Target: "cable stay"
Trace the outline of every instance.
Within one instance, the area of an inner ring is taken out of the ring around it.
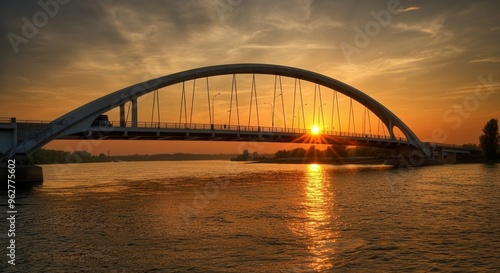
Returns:
[[[337,105],[337,111],[338,113],[339,111],[337,94],[337,90],[333,90],[332,95],[332,106],[331,119],[331,123],[330,125],[331,131],[334,131],[335,129],[334,123],[335,119],[335,110]],[[340,129],[340,116],[341,115],[337,114],[338,120],[338,124]],[[337,101],[337,104],[336,103]]]
[[[159,94],[158,89],[157,89],[153,91],[153,100],[152,111],[151,122],[152,126],[154,122],[154,117],[155,107],[156,105],[157,110],[158,126],[158,128],[161,121],[160,116],[160,109]]]
[[[352,102],[352,98],[350,98],[350,102],[349,119],[348,132],[350,132],[351,118],[352,116],[353,126],[353,132],[356,133],[355,123],[354,116],[354,112]]]
[[[187,111],[186,102],[185,85],[185,81],[184,83],[183,81],[182,86],[181,102],[180,109],[179,124],[183,123],[182,122],[182,118],[183,112],[184,109],[184,117],[185,125],[187,128],[187,122],[188,124],[187,117]]]
[[[210,123],[213,127],[214,122],[212,116],[210,104],[210,96],[209,81],[207,76],[206,79],[206,87],[207,95],[208,115],[210,122]]]
[[[364,135],[366,131],[366,115],[367,115],[366,111],[366,107],[365,106],[363,110],[362,123],[362,134]]]
[[[305,121],[304,106],[308,104],[306,103],[305,105],[303,102],[303,98],[302,94],[301,83],[300,79],[298,80],[299,86],[299,91],[301,103],[302,115],[303,125],[304,129],[306,128],[305,123],[306,123]],[[300,114],[299,117],[299,122],[298,120],[299,126],[299,130],[300,128]]]
[[[228,124],[230,127],[231,123],[232,112],[233,98],[233,93],[236,101],[237,122],[239,128],[240,125],[239,110],[238,100],[238,97],[236,81],[236,76],[237,75],[233,74],[232,84],[231,91],[230,102],[229,119]]]
[[[317,84],[315,84],[314,87],[314,96],[313,109],[312,113],[313,111],[313,126],[316,126],[315,121],[316,108],[316,104],[317,88]]]
[[[272,112],[272,128],[274,128],[274,123],[275,107],[276,96],[277,82],[277,75],[275,75],[274,88],[273,95]]]
[[[192,98],[191,105],[191,109],[189,125],[191,128],[192,123],[193,113],[194,107],[195,95],[196,79],[193,80]]]
[[[126,116],[125,121],[125,125],[127,124],[129,115],[131,110],[132,102],[130,102],[132,101],[128,102],[128,107]]]
[[[251,122],[252,111],[253,101],[253,97],[255,96],[256,111],[257,117],[257,123],[258,127],[260,127],[260,123],[258,107],[258,102],[256,88],[255,75],[254,73],[252,77],[251,94],[250,103],[249,116],[248,125],[250,128]]]
[[[370,114],[370,110],[367,110],[367,116],[369,129],[369,133],[370,135],[372,134],[371,121]],[[365,108],[367,108],[366,105]]]
[[[295,77],[294,84],[294,90],[293,101],[292,114],[293,112],[292,119],[292,128],[294,128],[295,111],[296,101],[297,82],[297,80]],[[300,128],[300,123],[299,126]]]
[[[320,104],[318,115],[318,121],[320,117],[321,118],[322,128],[323,131],[325,129],[324,116],[323,106],[327,104],[322,102],[321,87],[322,86],[318,85],[318,92],[319,96]],[[320,115],[322,116],[319,116]]]
[[[281,76],[278,76],[279,80],[280,88],[280,95],[278,96],[281,96],[282,107],[283,121],[284,126],[285,130],[287,128],[286,125],[286,115],[284,105],[284,98],[282,85]]]

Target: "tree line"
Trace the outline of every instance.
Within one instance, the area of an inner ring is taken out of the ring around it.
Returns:
[[[100,162],[104,162],[120,160],[124,161],[169,160],[198,160],[221,159],[228,159],[232,155],[225,155],[185,154],[181,153],[173,154],[145,155],[114,156],[110,157],[102,153],[96,156],[84,151],[78,151],[70,152],[57,150],[39,149],[30,156],[30,162],[33,164],[75,163]],[[300,147],[290,150],[279,150],[274,155],[274,159],[287,158],[333,158],[356,157],[370,157],[383,158],[391,155],[391,151],[386,149],[371,147],[362,147],[350,148],[344,145],[332,145],[323,150],[318,149],[313,145],[306,149]],[[482,130],[483,134],[479,138],[479,146],[483,152],[484,157],[488,161],[494,161],[499,159],[500,151],[500,138],[498,128],[498,120],[493,118],[487,122]],[[251,154],[248,150],[244,150],[243,153],[232,159],[240,161],[264,159],[266,156],[259,155],[255,152]],[[474,144],[464,144],[464,147],[478,147]]]

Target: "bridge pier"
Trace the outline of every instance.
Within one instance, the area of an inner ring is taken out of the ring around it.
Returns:
[[[28,156],[25,154],[17,154],[11,155],[15,151],[11,150],[18,145],[18,126],[16,118],[12,117],[11,119],[0,121],[0,180],[3,185],[0,190],[6,190],[8,181],[9,180],[16,182],[10,184],[16,188],[30,185],[33,183],[38,183],[43,182],[43,171],[41,167],[29,164]]]
[[[26,164],[15,165],[15,168],[11,168],[6,164],[10,161],[7,161],[0,166],[0,174],[2,186],[2,190],[6,189],[9,178],[8,178],[12,169],[14,169],[15,173],[14,179],[9,180],[16,182],[10,184],[16,188],[20,188],[27,187],[34,185],[43,183],[43,171],[42,167],[34,165]]]
[[[437,152],[437,161],[442,164],[445,162],[444,159],[444,153],[442,148],[436,148]]]
[[[452,151],[446,151],[446,154],[443,147],[436,147],[431,149],[432,153],[430,154],[434,157],[435,154],[435,160],[441,164],[455,164],[457,159],[457,153]]]
[[[16,147],[18,143],[17,141],[18,137],[18,131],[16,119],[15,117],[11,117],[13,118],[2,120],[0,122],[0,139],[3,141],[0,141],[0,160],[2,160],[4,156],[7,156],[7,154],[11,149],[12,147]]]
[[[457,153],[453,152],[448,152],[446,158],[446,163],[451,164],[455,164],[457,159]]]

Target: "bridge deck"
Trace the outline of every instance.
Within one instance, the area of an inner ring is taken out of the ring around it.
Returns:
[[[410,146],[406,139],[402,138],[397,140],[391,139],[387,136],[331,131],[324,131],[317,135],[311,134],[310,129],[286,128],[255,126],[245,126],[216,124],[212,125],[208,124],[153,123],[139,123],[137,128],[125,127],[103,126],[92,127],[89,130],[74,134],[58,137],[58,139],[97,139],[120,140],[187,140],[220,141],[248,141],[302,143],[327,144],[356,145],[382,147],[393,148],[396,146]]]
[[[137,127],[133,128],[129,121],[121,127],[115,125],[120,122],[111,122],[105,125],[92,127],[79,133],[61,136],[56,139],[76,140],[81,139],[133,140],[189,140],[212,141],[249,141],[272,142],[295,143],[332,144],[359,146],[366,146],[386,148],[392,148],[404,146],[411,146],[405,138],[391,139],[390,136],[336,131],[323,131],[317,135],[312,135],[310,129],[255,126],[246,126],[215,124],[200,124],[153,122],[139,122]],[[41,121],[17,121],[18,131],[18,141],[25,139],[31,135],[48,126],[51,122]],[[425,142],[430,148],[439,148],[446,152],[464,153],[479,152],[480,150],[449,144]]]

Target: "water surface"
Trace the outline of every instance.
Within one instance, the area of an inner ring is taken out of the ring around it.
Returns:
[[[500,167],[493,165],[449,165],[420,168],[393,169],[385,166],[359,166],[253,164],[219,161],[187,161],[183,162],[117,162],[43,166],[46,180],[42,186],[18,197],[17,244],[16,270],[22,272],[277,272],[500,272]],[[6,234],[2,232],[2,244],[6,246]],[[4,262],[2,268],[13,269]]]

